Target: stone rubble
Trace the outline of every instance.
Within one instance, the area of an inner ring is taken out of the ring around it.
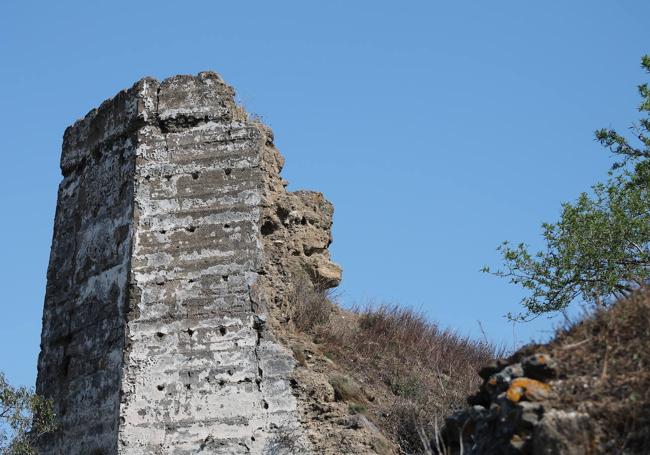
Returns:
[[[553,393],[558,370],[556,362],[547,354],[537,353],[523,358],[518,362],[509,362],[503,359],[496,360],[478,371],[483,383],[478,392],[468,398],[468,407],[453,414],[447,418],[438,436],[433,439],[431,445],[441,454],[495,455],[499,454],[514,455],[573,455],[594,453],[592,432],[589,426],[589,415],[577,412],[567,412],[551,408],[549,401]]]

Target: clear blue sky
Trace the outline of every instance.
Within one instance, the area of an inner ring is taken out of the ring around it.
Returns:
[[[278,146],[287,159],[285,174],[292,187],[322,190],[336,206],[333,255],[345,270],[340,294],[344,304],[389,301],[420,308],[433,320],[478,338],[480,319],[489,338],[513,344],[513,328],[502,315],[518,309],[519,292],[503,281],[477,272],[486,263],[497,264],[495,248],[503,239],[539,242],[540,222],[557,218],[560,201],[570,200],[606,173],[610,157],[593,141],[592,131],[605,125],[625,129],[636,117],[636,86],[643,78],[638,59],[650,50],[650,1],[585,0],[565,2],[480,1],[280,1],[276,2],[10,1],[0,3],[0,148],[2,155],[0,246],[0,366],[14,383],[34,384],[45,280],[59,172],[58,165],[63,129],[99,103],[147,74],[159,78],[213,68],[237,89],[241,102],[274,129]],[[517,342],[548,336],[552,320],[515,327]]]

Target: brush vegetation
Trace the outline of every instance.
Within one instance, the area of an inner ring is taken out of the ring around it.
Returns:
[[[384,305],[346,310],[340,308],[326,292],[315,289],[304,281],[299,280],[292,304],[294,324],[298,331],[308,335],[345,374],[337,374],[329,378],[337,399],[348,402],[351,413],[363,412],[377,424],[398,445],[401,453],[424,453],[427,441],[435,432],[449,412],[463,406],[466,398],[479,384],[480,379],[476,373],[484,363],[503,353],[490,344],[460,336],[453,331],[441,329],[419,312],[395,305]]]

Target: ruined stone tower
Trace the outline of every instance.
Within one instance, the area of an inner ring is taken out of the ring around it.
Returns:
[[[41,444],[45,454],[95,454],[284,453],[279,441],[289,433],[306,454],[310,451],[290,377],[295,364],[290,352],[273,335],[286,304],[285,289],[292,275],[303,272],[314,282],[334,287],[340,281],[340,269],[328,260],[332,206],[317,192],[287,192],[279,174],[283,164],[269,129],[250,119],[234,101],[234,91],[214,73],[207,72],[194,76],[176,76],[160,82],[147,77],[104,103],[65,131],[61,164],[62,172],[48,275],[37,383],[37,392],[53,399],[61,428]]]

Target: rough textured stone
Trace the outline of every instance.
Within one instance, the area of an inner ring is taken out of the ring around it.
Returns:
[[[53,399],[61,430],[44,441],[43,453],[115,453],[117,445],[121,384],[132,244],[137,128],[145,122],[141,102],[150,88],[151,81],[143,80],[91,112],[65,131],[61,164],[63,179],[59,187],[51,255],[48,271],[37,391]]]
[[[290,346],[295,333],[290,329],[295,312],[293,296],[300,287],[307,286],[313,290],[335,287],[341,281],[341,269],[331,261],[328,248],[332,240],[331,233],[333,206],[320,193],[308,191],[286,192],[287,182],[279,176],[284,160],[273,145],[274,136],[269,129],[264,129],[265,145],[261,165],[265,182],[263,186],[261,232],[266,261],[255,285],[260,305],[268,309],[268,329]],[[348,404],[341,402],[331,402],[335,395],[328,380],[335,365],[328,364],[326,368],[299,368],[294,372],[292,381],[293,391],[297,399],[300,423],[304,429],[314,453],[330,455],[349,454],[385,454],[394,453],[391,443],[375,431],[366,426],[350,426]],[[306,453],[303,449],[294,453]]]
[[[37,391],[53,399],[61,428],[42,443],[42,453],[137,454],[188,453],[307,453],[314,450],[300,417],[291,379],[295,363],[290,351],[274,338],[279,316],[284,311],[287,273],[307,273],[314,286],[331,287],[340,283],[341,269],[330,261],[328,250],[333,208],[318,192],[286,192],[286,183],[279,175],[284,161],[274,146],[271,130],[249,118],[234,101],[234,91],[214,73],[207,72],[194,76],[176,76],[161,82],[146,78],[106,102],[66,130],[61,161],[63,180],[60,186],[46,295]]]
[[[568,412],[556,410],[548,410],[540,423],[536,426],[534,436],[534,445],[532,451],[533,455],[579,455],[599,453],[594,440],[594,433],[589,414],[577,412]]]
[[[565,413],[549,407],[549,400],[554,394],[553,382],[546,382],[557,375],[557,364],[548,354],[538,353],[523,358],[522,362],[497,360],[478,371],[484,381],[478,393],[468,398],[469,407],[458,411],[446,419],[439,438],[432,441],[432,446],[436,447],[436,453],[482,455],[513,454],[561,454],[596,453],[593,427],[591,429],[588,415],[579,413]]]
[[[515,378],[511,383],[506,393],[507,399],[514,403],[518,402],[523,399],[534,402],[546,400],[550,393],[550,385],[533,379],[523,377],[521,378]]]
[[[537,353],[526,357],[521,362],[525,376],[534,379],[542,381],[548,380],[557,377],[557,364],[549,355],[541,353]]]

